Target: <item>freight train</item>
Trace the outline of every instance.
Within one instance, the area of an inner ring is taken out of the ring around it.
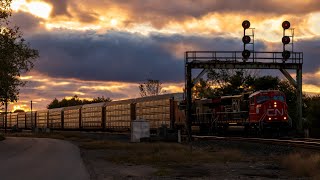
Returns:
[[[291,119],[288,113],[288,107],[286,103],[285,95],[283,92],[275,90],[262,90],[264,91],[259,91],[249,94],[226,96],[212,99],[200,100],[195,101],[195,110],[193,114],[192,125],[197,126],[201,129],[215,132],[220,131],[225,131],[230,127],[243,127],[245,132],[252,132],[261,134],[269,131],[273,132],[274,131],[286,133],[291,127]]]
[[[165,125],[169,128],[174,128],[174,126],[183,123],[181,116],[183,116],[182,112],[178,111],[178,104],[183,98],[183,93],[174,93],[172,94],[167,94],[155,96],[123,100],[117,101],[96,103],[76,106],[35,111],[31,112],[8,113],[7,118],[7,128],[10,129],[15,126],[19,129],[31,129],[33,128],[44,129],[48,128],[54,130],[71,130],[114,131],[121,131],[130,130],[132,120],[143,119],[149,121],[151,129],[157,129],[157,128]],[[0,114],[0,128],[5,128],[5,118],[4,114]]]
[[[7,117],[7,128],[11,128],[15,126],[20,129],[45,128],[60,130],[87,130],[110,131],[121,131],[130,130],[132,121],[138,119],[144,119],[150,122],[150,129],[156,129],[163,126],[173,129],[186,129],[185,106],[182,93],[169,94],[116,101],[98,103],[54,109],[44,110],[33,112],[9,113]],[[231,127],[243,127],[246,132],[253,132],[260,133],[266,130],[287,130],[290,126],[290,119],[288,114],[285,96],[282,92],[274,90],[267,90],[263,91],[258,91],[254,93],[228,96],[223,96],[211,99],[199,99],[193,101],[191,123],[192,129],[202,133],[213,133],[225,131]],[[4,113],[0,117],[0,128],[4,128]]]

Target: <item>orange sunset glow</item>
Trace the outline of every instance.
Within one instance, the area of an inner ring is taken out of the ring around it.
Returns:
[[[303,92],[311,94],[320,94],[320,64],[317,59],[320,55],[319,47],[320,29],[320,3],[316,0],[301,1],[295,0],[285,3],[280,0],[264,1],[250,0],[246,1],[236,0],[215,1],[209,0],[194,1],[190,0],[158,0],[154,1],[142,0],[132,1],[102,0],[65,0],[61,1],[49,0],[13,0],[12,4],[13,14],[11,21],[21,28],[25,38],[32,47],[39,50],[40,56],[31,72],[23,74],[20,78],[28,83],[21,89],[19,102],[10,104],[11,111],[18,109],[30,110],[30,100],[34,102],[34,110],[44,109],[55,98],[61,99],[65,97],[70,98],[76,95],[83,99],[90,99],[100,96],[109,97],[114,100],[139,97],[138,84],[143,82],[147,79],[157,79],[162,82],[163,90],[167,92],[182,92],[184,87],[184,52],[190,50],[239,50],[243,47],[241,40],[243,33],[241,22],[247,18],[255,29],[256,48],[261,51],[281,51],[282,46],[281,39],[283,34],[281,24],[284,20],[288,20],[295,29],[295,51],[304,51],[303,82]]]

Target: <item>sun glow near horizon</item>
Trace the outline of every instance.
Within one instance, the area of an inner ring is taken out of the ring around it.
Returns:
[[[32,1],[28,2],[25,0],[14,0],[11,5],[12,9],[12,10],[17,11],[29,12],[30,13],[37,17],[43,18],[44,19],[48,19],[52,10],[52,6],[50,4],[40,1]]]

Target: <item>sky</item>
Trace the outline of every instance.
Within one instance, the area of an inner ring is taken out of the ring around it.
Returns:
[[[255,43],[258,51],[282,51],[282,29],[281,25],[284,20],[290,21],[291,27],[295,28],[294,51],[304,52],[303,79],[303,92],[311,94],[316,94],[320,93],[320,46],[320,4],[318,0],[292,0],[288,1],[276,0],[132,0],[13,0],[12,6],[13,12],[11,23],[20,27],[24,37],[31,47],[39,50],[40,55],[31,71],[22,75],[20,79],[27,81],[27,85],[21,88],[19,102],[10,105],[10,109],[30,109],[30,101],[33,100],[33,110],[44,109],[55,98],[61,99],[65,97],[69,98],[76,95],[82,98],[91,99],[99,96],[109,97],[114,100],[139,97],[138,84],[144,82],[148,79],[156,79],[161,81],[166,92],[182,92],[184,85],[184,52],[192,50],[210,50],[214,51],[231,50],[241,50],[242,44],[243,29],[241,25],[243,20],[249,20],[255,29]]]

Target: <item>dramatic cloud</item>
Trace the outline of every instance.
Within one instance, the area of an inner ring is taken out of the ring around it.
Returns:
[[[12,25],[14,25],[18,26],[23,34],[27,36],[36,32],[43,31],[41,24],[40,25],[41,19],[34,16],[29,13],[25,12],[16,12],[18,13],[14,13],[10,20],[12,23]]]
[[[295,45],[295,51],[299,51],[304,53],[304,58],[303,71],[306,72],[313,72],[319,71],[320,65],[319,60],[320,50],[319,52],[320,46],[320,42],[319,44],[320,38],[319,36],[319,38],[309,39],[298,41]]]
[[[90,7],[90,11],[94,11],[94,9],[113,7],[117,7],[128,11],[134,14],[147,14],[157,16],[170,16],[176,18],[190,16],[195,17],[199,17],[210,12],[236,12],[241,13],[250,11],[255,13],[256,12],[284,14],[295,14],[308,13],[320,10],[320,4],[315,0],[302,1],[300,0],[292,0],[289,2],[285,2],[282,0],[260,1],[254,0],[223,0],[225,1],[217,0],[164,0],[159,1],[139,0],[132,1],[124,0],[110,0],[106,1],[96,0],[90,0],[90,4],[85,0],[79,0],[75,1],[71,0],[56,1],[52,0],[46,0],[46,2],[50,2],[59,14],[66,13],[67,15],[67,5],[73,2],[80,4],[85,4]],[[69,8],[73,8],[70,5]]]
[[[21,89],[19,104],[26,108],[31,99],[36,103],[34,108],[43,109],[54,98],[71,97],[78,94],[81,98],[90,98],[101,96],[109,97],[116,99],[130,98],[139,95],[137,84],[150,78],[162,81],[167,92],[181,92],[184,84],[184,52],[198,50],[229,51],[241,51],[243,47],[241,40],[243,35],[242,20],[249,19],[255,33],[255,51],[282,51],[282,32],[281,23],[288,19],[295,30],[295,38],[294,51],[300,51],[304,53],[303,78],[303,90],[308,93],[320,93],[320,83],[319,79],[320,65],[317,60],[320,55],[320,25],[320,3],[316,0],[303,1],[299,0],[293,0],[286,2],[279,0],[260,1],[256,0],[167,0],[89,0],[14,0],[14,10],[11,22],[21,27],[25,38],[32,47],[39,50],[40,56],[33,71],[23,77],[30,83]],[[279,71],[258,71],[262,75],[266,74],[279,75]],[[294,77],[295,73],[290,71]]]
[[[53,10],[52,11],[51,16],[56,17],[54,16],[65,15],[70,16],[69,12],[68,11],[68,2],[70,1],[66,0],[58,0],[60,1],[54,0],[43,0],[48,3],[49,3],[53,6]]]
[[[183,81],[184,74],[184,52],[188,50],[224,50],[228,49],[241,50],[241,41],[233,39],[214,38],[210,38],[190,36],[173,35],[155,34],[148,36],[113,31],[100,35],[93,32],[63,32],[39,34],[30,38],[31,45],[40,50],[41,56],[35,67],[36,71],[47,74],[53,77],[75,78],[87,80],[95,80],[133,82],[142,81],[149,78],[158,79],[165,82],[179,82]],[[263,44],[257,43],[257,49],[263,49]]]

